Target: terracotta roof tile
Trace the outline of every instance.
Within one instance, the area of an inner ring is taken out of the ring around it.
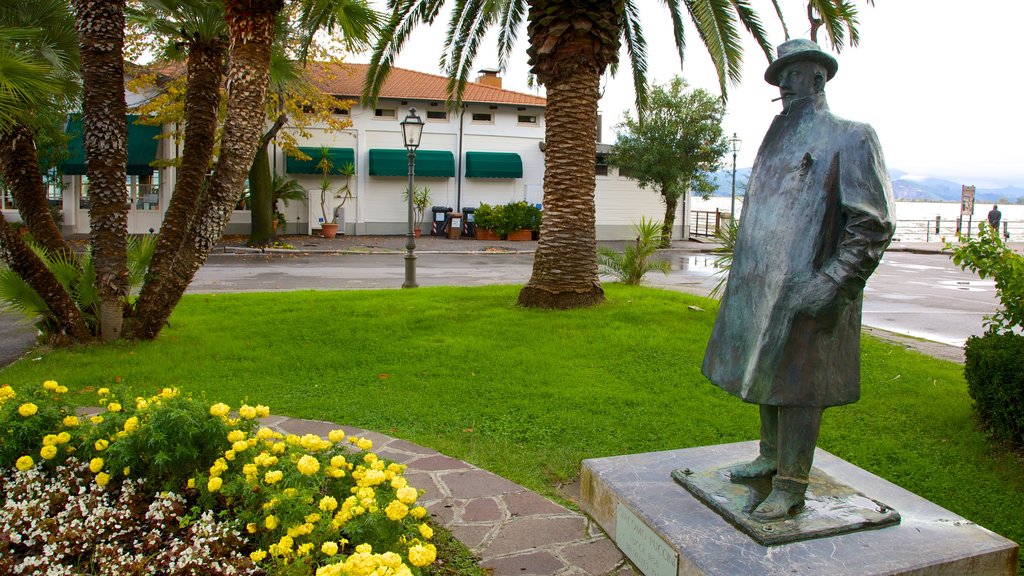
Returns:
[[[419,99],[444,101],[447,96],[447,77],[399,68],[393,68],[386,81],[380,94],[381,98]],[[362,92],[363,82],[369,64],[341,63],[337,64],[314,63],[309,66],[314,77],[320,77],[316,82],[323,91],[339,96],[358,97]],[[505,104],[531,106],[546,106],[546,99],[538,96],[497,88],[473,82],[468,82],[465,89],[463,101],[471,103]]]

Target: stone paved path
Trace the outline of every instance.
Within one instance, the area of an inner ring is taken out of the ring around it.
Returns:
[[[412,486],[426,490],[420,501],[438,523],[446,528],[480,558],[482,566],[492,570],[494,576],[638,576],[619,550],[589,518],[553,502],[521,486],[480,468],[420,446],[375,432],[332,423],[271,416],[262,423],[283,433],[302,435],[310,433],[326,437],[329,430],[341,428],[349,435],[365,437],[373,441],[373,451],[382,457],[408,466],[406,476]]]

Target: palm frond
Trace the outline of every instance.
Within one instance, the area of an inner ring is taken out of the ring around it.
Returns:
[[[527,0],[507,0],[504,4],[498,19],[499,32],[498,37],[498,59],[500,68],[505,70],[511,57],[511,53],[517,40],[519,31],[527,13]]]
[[[399,53],[418,24],[431,24],[443,5],[445,0],[388,0],[388,7],[391,11],[388,21],[381,30],[370,61],[363,88],[363,98],[370,107],[375,105],[385,82]]]
[[[135,293],[141,288],[157,245],[157,235],[145,235],[143,236],[130,236],[126,247],[127,265],[129,273],[129,293]]]
[[[754,11],[747,0],[732,0],[739,20],[755,40],[764,53],[767,60],[771,62],[773,58],[773,49],[772,45],[768,39],[767,34],[756,11]]]
[[[846,31],[849,30],[849,46],[856,46],[859,42],[859,36],[857,14],[857,9],[850,0],[809,0],[809,4],[820,16],[823,25],[829,38],[830,44],[840,53],[844,47]]]
[[[709,298],[720,299],[724,293],[728,278],[739,229],[738,221],[733,219],[716,230],[715,236],[721,245],[712,250],[717,256],[713,263],[714,267],[719,269],[713,274],[719,278],[709,294]]]
[[[679,0],[662,0],[669,10],[673,28],[673,37],[681,64],[683,63],[686,46],[683,14],[680,8]]]
[[[648,272],[659,270],[668,275],[671,266],[668,261],[652,259],[659,246],[661,240],[662,222],[644,218],[638,223],[634,224],[634,232],[637,236],[633,244],[627,244],[621,253],[606,247],[599,247],[597,257],[599,269],[602,274],[616,277],[619,281],[629,285],[638,285],[642,283],[644,277]]]
[[[304,32],[300,42],[298,59],[303,62],[307,60],[309,48],[317,31],[323,30],[334,36],[336,27],[341,35],[341,40],[346,49],[352,51],[361,51],[371,46],[375,38],[381,23],[381,15],[377,12],[364,0],[304,0],[299,18],[299,29]]]
[[[623,26],[623,35],[626,43],[627,53],[631,63],[633,75],[636,107],[639,115],[643,117],[648,107],[648,95],[646,42],[643,36],[642,26],[636,4],[633,0],[627,0],[625,4],[625,12],[626,20]]]
[[[465,86],[472,71],[472,65],[480,45],[487,31],[498,17],[498,9],[503,0],[457,0],[453,12],[453,16],[450,22],[441,59],[441,66],[448,78],[446,107],[453,109],[461,103]]]
[[[724,100],[727,96],[729,83],[738,83],[741,75],[740,67],[743,50],[736,26],[732,3],[728,0],[685,0],[687,6],[698,33],[709,53],[719,78],[720,90]]]
[[[34,289],[13,271],[4,267],[0,272],[0,310],[11,310],[22,314],[30,321],[42,317],[46,317],[50,315],[47,305]]]
[[[0,42],[0,128],[22,121],[31,110],[44,106],[60,97],[63,84],[52,75],[53,69],[43,61],[39,60],[27,51],[19,49],[5,42]]]

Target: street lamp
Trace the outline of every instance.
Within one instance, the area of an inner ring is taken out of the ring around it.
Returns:
[[[405,261],[405,279],[402,288],[417,288],[415,269],[416,265],[413,212],[414,183],[414,167],[416,150],[420,144],[424,124],[421,118],[417,116],[415,108],[409,108],[408,116],[400,123],[402,130],[404,145],[408,152],[408,226]]]
[[[734,222],[736,220],[735,211],[736,176],[736,162],[737,154],[741,147],[741,141],[734,132],[733,138],[729,140],[731,147],[732,155],[733,159],[732,164],[732,180],[731,201],[730,216]]]

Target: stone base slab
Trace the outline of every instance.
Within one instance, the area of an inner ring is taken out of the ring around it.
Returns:
[[[962,574],[1011,575],[1017,574],[1017,544],[818,448],[814,466],[833,478],[900,511],[901,523],[892,526],[767,547],[747,536],[673,480],[671,472],[683,466],[693,469],[711,469],[754,458],[757,453],[757,441],[587,460],[582,465],[582,507],[643,571],[647,565],[648,575],[716,575],[727,576],[783,574],[877,575],[957,575]]]

